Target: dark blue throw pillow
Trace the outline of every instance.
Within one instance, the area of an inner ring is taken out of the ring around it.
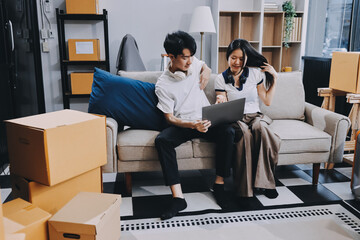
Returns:
[[[116,120],[119,126],[129,126],[133,128],[139,129],[156,130],[160,131],[166,127],[166,121],[162,112],[156,107],[158,100],[155,91],[155,84],[127,78],[115,75],[101,69],[95,68],[94,78],[89,103],[88,113],[92,113],[105,115]]]

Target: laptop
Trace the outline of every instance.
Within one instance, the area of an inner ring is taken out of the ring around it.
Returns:
[[[245,98],[240,98],[242,99],[239,99],[223,103],[216,104],[205,107],[202,108],[202,119],[205,120],[210,120],[211,122],[211,126],[214,126],[225,123],[232,123],[242,119],[243,117],[245,102]]]

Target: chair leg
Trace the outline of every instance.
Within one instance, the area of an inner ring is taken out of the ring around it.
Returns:
[[[318,180],[320,171],[320,163],[314,163],[313,166],[313,179],[312,183],[313,185],[317,185],[318,184]]]
[[[125,186],[126,194],[131,195],[132,193],[132,179],[131,172],[126,172],[125,175]]]

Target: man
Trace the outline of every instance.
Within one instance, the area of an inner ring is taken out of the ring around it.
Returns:
[[[166,185],[170,186],[173,197],[171,205],[161,216],[162,220],[174,217],[180,211],[185,209],[187,205],[182,192],[176,157],[175,148],[181,144],[194,138],[204,138],[216,143],[216,179],[213,187],[213,191],[216,201],[223,208],[227,208],[228,202],[224,193],[224,178],[230,176],[230,171],[234,137],[234,129],[228,124],[210,128],[211,122],[202,119],[202,107],[210,105],[203,90],[210,78],[211,70],[205,63],[193,57],[196,51],[196,44],[194,39],[188,34],[182,31],[178,31],[171,34],[168,34],[164,42],[164,47],[170,59],[170,62],[167,68],[157,81],[155,91],[159,101],[157,107],[163,112],[166,119],[170,126],[162,131],[155,140],[155,144],[158,151],[160,161]]]

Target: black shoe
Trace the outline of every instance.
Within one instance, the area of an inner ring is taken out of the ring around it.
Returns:
[[[213,186],[213,194],[218,205],[224,210],[229,208],[230,204],[230,202],[228,198],[224,189],[224,184],[216,184],[216,182]]]
[[[166,220],[171,218],[178,214],[178,212],[179,212],[185,209],[187,206],[186,200],[182,198],[173,198],[172,201],[170,208],[166,211],[160,216],[161,220]]]
[[[279,194],[278,193],[276,189],[265,189],[264,194],[264,195],[270,199],[274,199],[278,197]]]

